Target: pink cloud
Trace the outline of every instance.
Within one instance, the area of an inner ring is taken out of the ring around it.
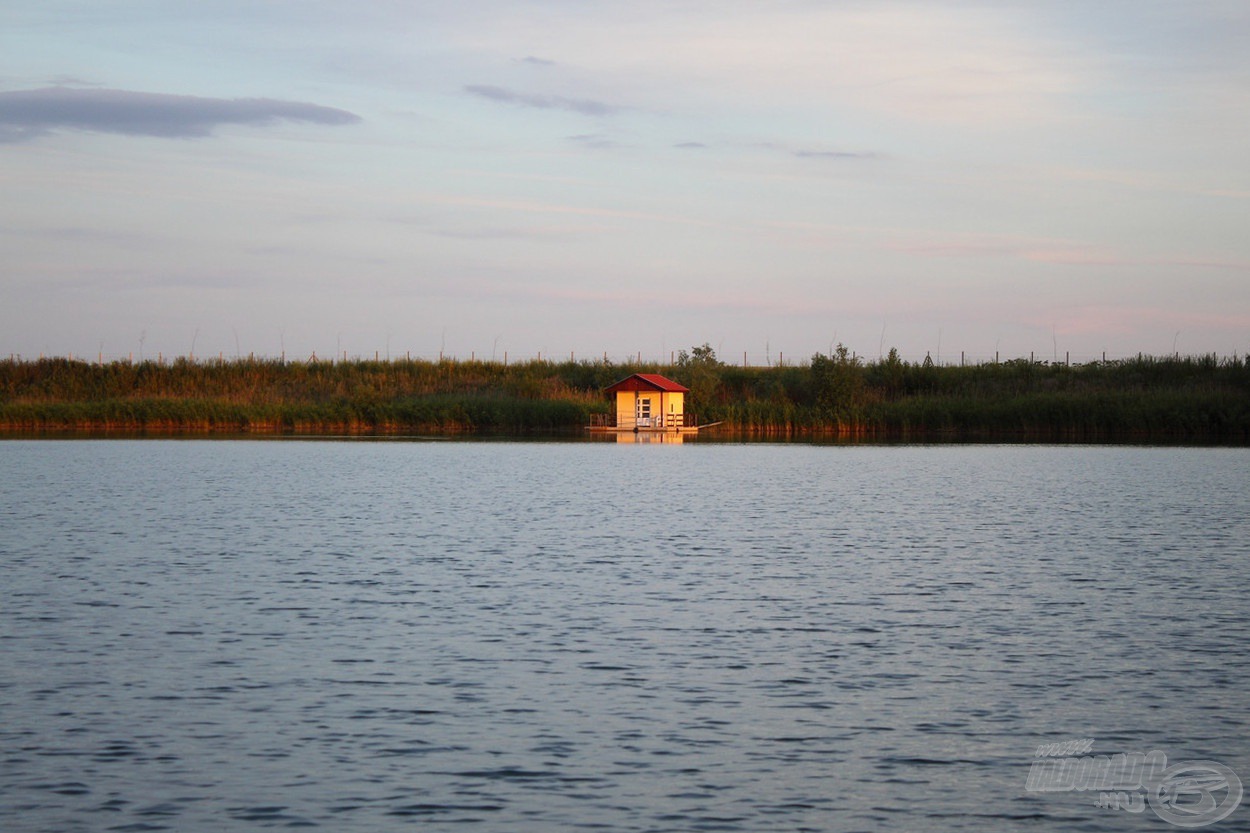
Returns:
[[[1124,267],[1160,266],[1243,271],[1250,271],[1250,262],[1186,256],[1158,257],[1143,257],[1131,256],[1103,247],[1063,239],[1032,239],[1007,236],[954,235],[940,240],[898,243],[888,246],[893,250],[920,257],[933,258],[1002,258],[1054,265]]]
[[[1173,307],[1155,306],[1130,307],[1103,305],[1093,305],[1058,311],[1048,321],[1034,316],[1032,323],[1038,326],[1053,327],[1057,334],[1066,336],[1096,334],[1131,334],[1145,331],[1170,332],[1177,329],[1190,330],[1233,330],[1250,328],[1250,313],[1212,313],[1179,311]]]

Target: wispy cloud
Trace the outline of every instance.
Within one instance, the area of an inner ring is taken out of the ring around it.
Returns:
[[[0,143],[24,141],[64,129],[171,138],[197,138],[210,136],[218,126],[229,124],[265,125],[284,120],[330,125],[350,124],[360,121],[360,117],[347,111],[304,102],[259,98],[229,99],[93,88],[50,87],[38,89],[0,92]]]
[[[422,202],[444,205],[467,206],[476,208],[499,209],[511,212],[543,214],[570,215],[654,222],[664,225],[680,224],[701,227],[714,227],[714,223],[690,215],[667,214],[533,201],[503,199],[487,197],[474,197],[452,194],[431,194],[422,195],[416,199]]]
[[[795,157],[807,159],[842,160],[865,160],[878,158],[878,154],[870,152],[857,152],[834,150],[820,150],[802,149],[793,152]]]
[[[917,239],[901,240],[889,244],[889,248],[922,258],[1004,258],[1056,265],[1110,267],[1140,265],[1139,261],[1127,258],[1106,248],[1071,240],[1024,237],[1015,235],[973,234],[949,234],[938,238],[922,234]]]
[[[488,226],[459,228],[441,227],[431,229],[428,233],[439,237],[476,242],[495,241],[564,241],[591,236],[607,232],[607,226],[580,226],[528,225],[530,226]]]
[[[1131,256],[1109,248],[1072,241],[1052,240],[1030,240],[1007,237],[980,237],[953,240],[946,242],[920,242],[895,244],[889,247],[915,256],[933,258],[1007,258],[1060,266],[1085,266],[1113,268],[1148,267],[1159,267],[1250,272],[1250,261],[1243,260],[1181,256],[1167,257]]]
[[[582,147],[596,149],[609,149],[621,147],[620,143],[613,140],[602,134],[580,134],[567,137],[568,141],[575,143]]]
[[[1233,311],[1227,312],[1215,312],[1179,310],[1173,306],[1084,305],[1064,310],[1057,324],[1053,325],[1058,335],[1074,335],[1093,334],[1100,335],[1138,333],[1144,331],[1166,332],[1170,336],[1177,327],[1200,331],[1216,329],[1243,330],[1250,326],[1250,315]],[[1028,319],[1037,326],[1046,327],[1047,321],[1038,315]]]
[[[463,88],[468,93],[497,102],[539,109],[554,109],[594,116],[607,116],[619,112],[624,108],[595,100],[525,93],[491,85],[468,85]]]

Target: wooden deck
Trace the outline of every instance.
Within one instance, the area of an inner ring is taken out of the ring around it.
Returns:
[[[658,417],[648,420],[645,424],[618,426],[615,414],[591,414],[591,423],[586,429],[592,432],[615,433],[683,434],[696,434],[702,429],[721,424],[716,422],[699,425],[694,414],[687,413],[676,419],[663,419]]]

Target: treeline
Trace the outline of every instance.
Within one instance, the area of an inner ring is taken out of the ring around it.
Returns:
[[[674,364],[530,361],[519,363],[408,360],[333,362],[289,362],[262,360],[92,363],[62,359],[0,361],[0,430],[19,431],[414,433],[582,431],[593,413],[608,413],[611,405],[602,388],[634,372],[661,373],[691,388],[689,405],[701,423],[719,422],[721,432],[765,435],[822,434],[880,439],[969,439],[1250,441],[1250,361],[1212,356],[1150,357],[1073,365],[1018,360],[962,366],[902,361],[895,350],[878,361],[866,361],[841,346],[798,366],[747,368],[723,364],[708,345],[681,352]]]

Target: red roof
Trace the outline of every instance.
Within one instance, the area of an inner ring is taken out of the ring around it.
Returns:
[[[657,374],[646,374],[638,373],[621,380],[605,389],[609,393],[624,391],[656,391],[665,392],[688,393],[689,389],[667,378]]]

